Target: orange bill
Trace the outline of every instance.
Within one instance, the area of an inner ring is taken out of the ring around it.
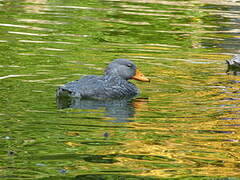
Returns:
[[[150,82],[150,79],[149,79],[142,74],[137,68],[136,70],[136,74],[131,78],[133,79],[145,82]]]

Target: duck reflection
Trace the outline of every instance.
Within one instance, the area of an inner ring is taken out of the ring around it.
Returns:
[[[228,65],[226,73],[229,75],[233,75],[238,76],[240,75],[240,67],[230,66]]]
[[[84,99],[68,97],[60,97],[62,96],[56,98],[57,106],[60,109],[70,108],[77,109],[97,109],[104,108],[106,113],[106,117],[111,117],[115,118],[114,122],[130,122],[133,121],[128,119],[134,117],[135,113],[136,110],[141,108],[148,102],[147,98],[126,99],[102,100],[96,100]]]
[[[240,76],[240,68],[238,68],[228,67],[226,73],[229,75]],[[239,82],[238,81],[238,83],[239,83]]]

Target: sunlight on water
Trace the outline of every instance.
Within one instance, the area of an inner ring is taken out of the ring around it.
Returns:
[[[1,162],[0,177],[4,179],[60,179],[65,178],[88,179],[150,179],[169,178],[192,179],[239,179],[239,111],[239,70],[227,68],[225,61],[240,52],[239,39],[239,17],[240,3],[236,1],[177,1],[147,0],[65,1],[33,0],[16,1],[0,0],[0,45],[1,55],[0,65],[1,97],[0,114]],[[98,75],[102,74],[107,64],[116,58],[130,58],[144,74],[151,79],[151,83],[132,82],[138,86],[141,92],[136,98],[106,101],[97,101],[73,99],[60,99],[55,97],[57,87],[85,75],[94,74]]]

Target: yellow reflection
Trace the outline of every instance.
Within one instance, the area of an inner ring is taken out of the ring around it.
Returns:
[[[24,8],[27,13],[39,13],[46,7],[42,5],[47,4],[48,0],[25,0],[25,2],[35,4],[33,5],[25,5]]]

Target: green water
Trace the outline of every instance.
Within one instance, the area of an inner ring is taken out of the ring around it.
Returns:
[[[226,59],[239,52],[240,37],[239,28],[240,3],[228,1],[201,1],[107,0],[0,0],[0,7],[0,159],[0,179],[165,179],[240,179],[239,171],[240,165],[240,140],[239,76],[235,76],[232,72],[227,73]],[[141,90],[141,94],[133,100],[95,104],[88,102],[77,102],[64,108],[56,102],[55,93],[58,86],[88,74],[102,74],[105,66],[115,58],[128,58],[135,62],[144,74],[151,79],[150,83],[134,82]]]

